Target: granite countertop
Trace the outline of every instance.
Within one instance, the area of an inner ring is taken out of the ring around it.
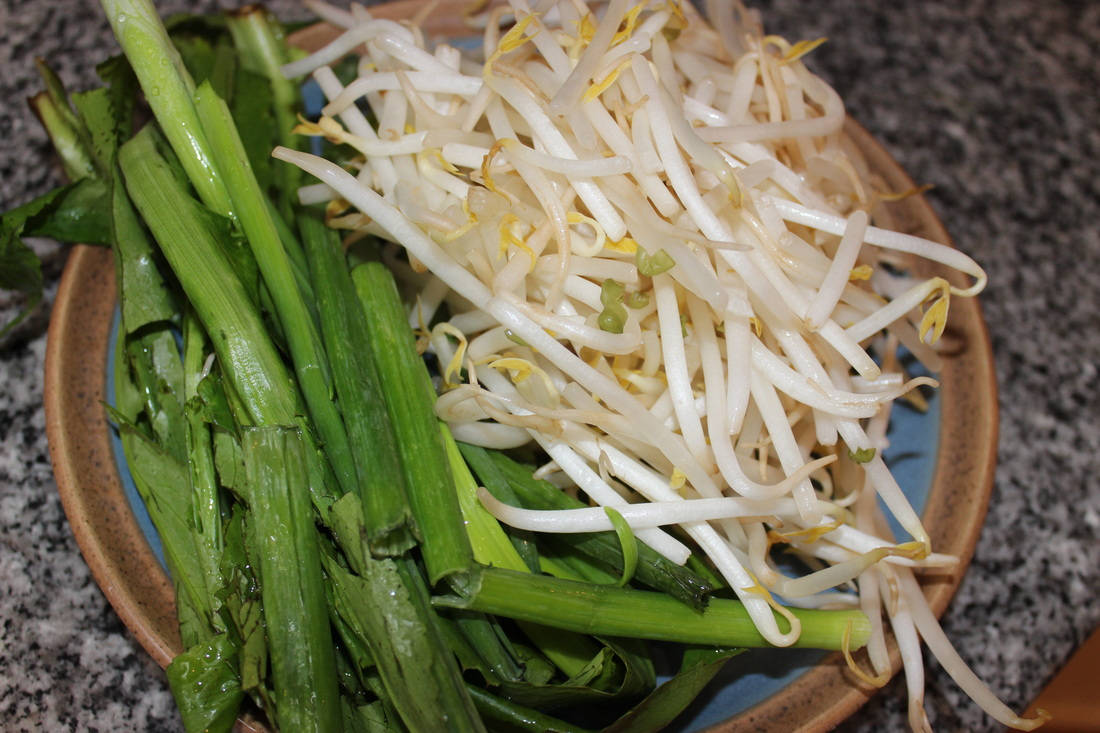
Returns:
[[[1073,2],[952,2],[890,3],[854,0],[822,4],[781,0],[761,7],[768,30],[791,39],[829,37],[809,63],[838,89],[852,114],[879,138],[917,182],[935,185],[928,196],[958,245],[986,267],[991,281],[981,300],[992,337],[1000,395],[1000,447],[993,502],[970,569],[943,622],[947,633],[976,672],[1013,708],[1023,709],[1100,620],[1100,457],[1100,402],[1097,384],[1100,344],[1100,77],[1093,50],[1100,47],[1100,4]],[[176,730],[180,725],[162,673],[124,628],[89,574],[61,510],[48,458],[42,404],[42,376],[48,303],[0,346],[0,679],[0,727],[6,730]],[[39,87],[31,61],[46,56],[73,90],[94,84],[94,63],[115,45],[97,7],[91,0],[2,0],[0,21],[0,209],[7,210],[60,182],[44,137],[23,100]],[[926,664],[928,714],[938,730],[1000,730],[963,696],[933,661]],[[846,731],[899,730],[905,728],[905,691],[899,678],[841,727]],[[55,245],[40,243],[51,291],[66,253]],[[283,1],[272,5],[301,17],[302,9]],[[175,7],[217,4],[175,2]]]

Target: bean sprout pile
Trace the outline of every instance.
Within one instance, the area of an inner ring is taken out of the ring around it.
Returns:
[[[908,375],[900,355],[904,350],[934,373],[951,297],[976,296],[987,279],[973,259],[943,244],[871,225],[871,215],[891,194],[875,188],[845,135],[843,101],[801,60],[818,42],[792,43],[762,32],[754,14],[720,0],[708,1],[709,24],[687,3],[621,0],[590,8],[578,0],[514,1],[469,14],[483,35],[477,52],[427,42],[418,19],[404,23],[372,18],[368,10],[306,3],[344,33],[321,50],[283,68],[287,76],[312,75],[329,101],[320,118],[298,129],[351,147],[358,155],[338,163],[280,147],[274,154],[320,179],[299,192],[304,203],[328,202],[330,225],[395,242],[406,255],[390,262],[418,296],[409,320],[443,372],[436,410],[459,440],[504,450],[535,442],[547,456],[538,476],[584,492],[593,509],[541,513],[502,505],[484,491],[483,504],[503,522],[539,532],[611,530],[605,505],[617,509],[641,541],[680,564],[694,551],[676,537],[688,535],[742,601],[763,636],[776,647],[793,644],[801,629],[785,606],[862,608],[872,622],[868,672],[848,656],[854,674],[879,687],[892,676],[883,618],[888,619],[906,672],[912,728],[926,731],[921,640],[972,698],[1001,723],[1028,730],[1042,721],[1018,718],[980,682],[946,640],[917,583],[920,569],[951,567],[956,558],[932,552],[928,533],[882,458],[891,405],[899,397],[920,404],[933,378]],[[967,286],[909,274],[914,256],[966,275]],[[350,53],[358,54],[357,79],[343,85],[332,66]],[[808,570],[800,576],[775,562],[775,544],[799,556]],[[876,496],[911,537],[893,541]]]

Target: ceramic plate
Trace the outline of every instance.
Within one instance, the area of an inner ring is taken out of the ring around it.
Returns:
[[[128,476],[105,415],[115,305],[114,268],[109,250],[82,246],[73,249],[61,282],[50,325],[45,370],[45,406],[51,455],[60,495],[75,536],[94,577],[124,623],[153,658],[164,667],[180,650],[172,587],[157,554],[159,543],[132,488],[127,491]],[[996,452],[996,393],[990,344],[978,303],[972,299],[952,300],[941,385],[925,414],[900,406],[894,410],[887,458],[907,495],[922,515],[936,551],[959,556],[960,564],[949,574],[925,578],[924,590],[936,615],[941,614],[959,584],[977,540],[990,495]],[[792,650],[755,650],[735,658],[676,726],[680,730],[824,731],[851,715],[874,691],[857,687],[839,655]],[[864,129],[849,120],[845,134],[888,190],[911,190],[914,183]],[[915,195],[890,206],[896,228],[946,243],[951,240],[924,198]],[[396,17],[409,17],[421,3],[413,0],[378,7]],[[435,31],[453,36],[457,14],[436,13]],[[296,37],[300,46],[313,46],[330,31],[318,26]]]

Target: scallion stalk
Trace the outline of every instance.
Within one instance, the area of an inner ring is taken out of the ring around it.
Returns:
[[[232,382],[252,424],[289,425],[302,413],[294,383],[243,285],[233,272],[215,235],[206,224],[208,215],[194,199],[157,150],[151,128],[146,127],[120,148],[119,160],[128,192],[204,326],[224,371]]]
[[[446,426],[440,425],[465,525],[469,534],[475,557],[481,564],[530,573],[528,566],[495,518],[478,502],[476,483],[457,445]],[[571,634],[536,623],[520,622],[520,628],[542,652],[568,677],[579,674],[601,649],[601,645],[580,634]],[[478,651],[485,656],[483,646],[477,645]]]
[[[407,559],[374,558],[362,548],[362,508],[356,495],[346,495],[333,505],[331,528],[338,544],[343,548],[350,568],[344,567],[337,557],[323,556],[325,570],[331,582],[336,612],[369,652],[391,703],[408,730],[429,733],[442,730],[469,731],[483,730],[472,703],[461,683],[461,676],[453,655],[443,642],[424,590],[419,587],[417,572],[407,564]]]
[[[588,729],[574,725],[492,694],[476,686],[469,685],[469,690],[478,710],[486,721],[500,729],[519,732],[526,731],[533,733],[588,733]]]
[[[356,471],[343,421],[332,399],[332,386],[326,357],[319,332],[295,279],[291,262],[284,248],[272,214],[253,174],[234,122],[228,108],[208,83],[202,83],[194,95],[196,110],[239,219],[273,302],[290,351],[295,373],[311,417],[326,454],[344,492],[357,490]]]
[[[308,263],[325,345],[331,365],[338,407],[343,418],[349,444],[358,474],[359,495],[362,501],[367,536],[373,554],[385,556],[401,554],[415,544],[411,526],[412,521],[394,428],[386,407],[383,387],[372,354],[373,350],[365,314],[356,306],[357,296],[337,234],[316,217],[301,215],[298,222]]]
[[[201,199],[215,212],[229,217],[233,212],[228,190],[220,176],[193,102],[194,83],[150,0],[101,0],[101,4],[116,38],[135,72],[155,117],[162,122],[165,134]]]
[[[227,16],[227,25],[244,67],[265,77],[271,85],[278,138],[281,145],[292,148],[301,146],[301,138],[292,132],[297,122],[296,114],[300,96],[296,84],[281,73],[280,67],[289,61],[283,37],[283,27],[262,6],[251,5]],[[301,171],[291,166],[279,166],[275,173],[281,214],[289,219],[292,215],[292,201],[301,179]]]
[[[222,524],[220,491],[217,483],[212,440],[209,427],[199,405],[198,386],[203,377],[207,340],[196,316],[191,312],[185,312],[183,319],[183,366],[187,453],[187,461],[191,482],[191,498],[193,507],[194,537],[199,560],[205,575],[207,593],[211,597],[222,590],[224,583],[219,568],[222,552]],[[213,619],[214,627],[220,629],[225,626],[216,614]]]
[[[320,551],[309,493],[309,473],[305,444],[295,428],[262,427],[243,430],[241,441],[247,485],[251,545],[258,557],[264,615],[276,695],[275,720],[282,731],[325,733],[340,729],[342,719],[332,638],[322,573]]]
[[[582,507],[584,504],[548,483],[534,478],[530,467],[519,464],[503,453],[461,443],[462,454],[488,490],[502,500],[512,500],[525,507],[536,509],[568,509]],[[634,577],[637,581],[651,588],[665,592],[698,609],[703,609],[714,586],[694,572],[667,560],[644,544],[638,544],[639,558]],[[621,574],[624,568],[624,557],[618,540],[610,533],[582,533],[553,537],[554,544],[565,546],[589,559],[602,569],[608,567]]]
[[[473,554],[465,531],[450,469],[434,409],[435,394],[425,367],[418,354],[392,274],[382,263],[369,262],[354,268],[352,275],[358,297],[366,315],[372,343],[372,354],[385,389],[386,404],[398,439],[398,445],[406,478],[409,501],[422,541],[421,550],[430,583],[434,584],[444,577],[462,575],[473,566]]]
[[[480,574],[480,584],[468,596],[440,596],[432,599],[437,606],[471,609],[502,616],[536,622],[581,633],[731,647],[769,647],[740,601],[712,598],[705,612],[696,611],[665,594],[606,585],[595,585],[487,567]],[[789,609],[802,623],[802,633],[792,646],[838,650],[843,647],[846,630],[850,626],[849,649],[860,649],[869,638],[870,624],[862,611],[834,611]],[[786,622],[777,615],[779,623]]]

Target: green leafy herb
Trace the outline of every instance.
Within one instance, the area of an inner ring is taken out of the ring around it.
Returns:
[[[341,717],[334,653],[321,568],[319,537],[315,531],[309,493],[309,471],[305,452],[307,448],[296,429],[278,427],[250,428],[242,434],[242,448],[248,485],[247,496],[250,507],[249,541],[258,555],[264,616],[274,684],[277,693],[275,717],[280,730],[328,732],[339,728]]]
[[[231,731],[236,723],[239,706],[244,696],[237,671],[238,649],[226,636],[219,636],[191,647],[173,659],[166,670],[168,681],[177,701],[184,727],[187,731],[206,731],[214,733]]]

